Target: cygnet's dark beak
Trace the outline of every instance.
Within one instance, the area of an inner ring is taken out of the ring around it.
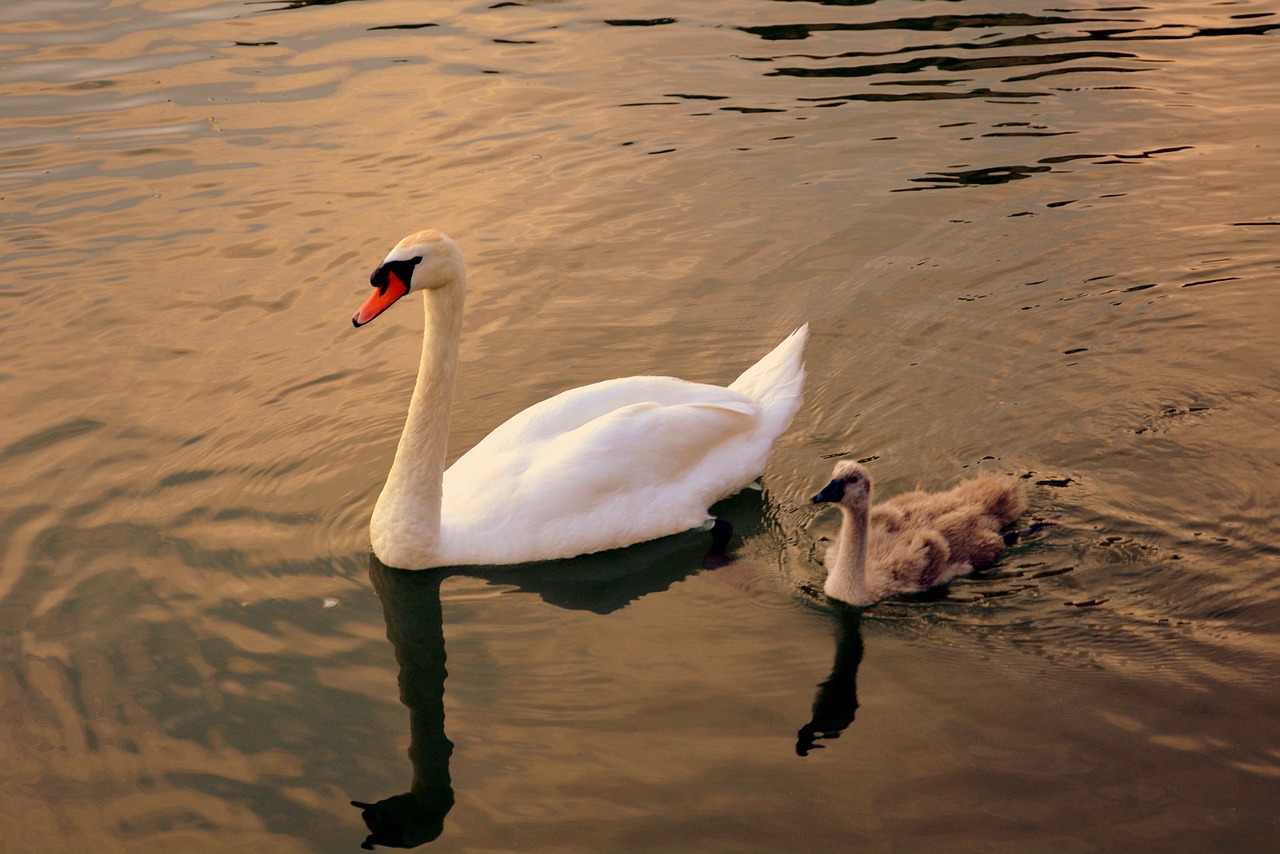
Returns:
[[[844,485],[843,481],[837,479],[833,479],[817,493],[811,497],[812,503],[816,504],[821,503],[832,503],[839,502],[844,493]]]

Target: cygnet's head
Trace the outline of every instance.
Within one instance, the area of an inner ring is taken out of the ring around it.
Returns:
[[[366,324],[408,293],[425,290],[435,290],[458,282],[463,276],[463,264],[461,254],[453,240],[438,230],[428,229],[411,234],[400,241],[369,278],[375,291],[351,319],[356,328]]]
[[[864,509],[870,504],[871,490],[871,478],[866,466],[854,461],[840,461],[834,468],[833,479],[811,498],[813,503],[836,503],[851,509]]]

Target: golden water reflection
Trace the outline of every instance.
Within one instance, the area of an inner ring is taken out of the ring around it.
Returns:
[[[1273,525],[1280,444],[1275,307],[1276,2],[1079,8],[927,1],[906,5],[735,1],[692,8],[558,4],[133,0],[95,4],[11,0],[0,9],[5,87],[0,115],[0,656],[0,833],[13,850],[350,850],[365,835],[349,802],[445,789],[405,764],[444,767],[455,801],[432,848],[749,850],[910,847],[1084,850],[1098,845],[1252,851],[1274,837],[1278,745],[1271,725],[1280,589]],[[349,307],[390,238],[424,226],[443,226],[465,246],[473,271],[450,453],[456,457],[509,415],[568,386],[646,372],[715,380],[803,321],[813,322],[806,404],[770,461],[763,503],[739,511],[731,565],[703,570],[697,542],[636,572],[594,562],[441,582],[443,618],[394,630],[387,603],[419,594],[376,598],[367,564],[367,522],[405,412],[421,331],[411,311],[370,339],[350,336]],[[1040,541],[928,602],[887,604],[851,625],[792,596],[822,576],[816,556],[833,523],[799,502],[837,454],[872,457],[884,491],[940,486],[979,466],[1030,474],[1034,509],[1062,520]],[[436,832],[430,817],[401,841]]]

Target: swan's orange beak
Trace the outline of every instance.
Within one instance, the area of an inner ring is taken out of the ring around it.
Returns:
[[[409,292],[409,287],[392,271],[388,270],[386,283],[382,286],[376,288],[374,293],[360,308],[352,317],[353,326],[358,327],[366,324],[388,308],[394,303]]]

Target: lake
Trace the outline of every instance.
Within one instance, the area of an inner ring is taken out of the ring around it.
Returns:
[[[340,852],[395,845],[442,851],[633,852],[912,851],[1280,851],[1280,531],[1280,287],[1280,2],[1036,3],[1013,0],[710,0],[701,4],[367,0],[9,0],[0,11],[0,388],[4,389],[0,452],[0,836],[13,851]],[[402,235],[431,226],[448,231],[468,257],[470,284],[450,447],[454,459],[510,415],[567,387],[640,373],[726,384],[800,324],[811,323],[805,403],[775,448],[762,485],[715,508],[736,527],[726,564],[708,560],[703,532],[539,566],[411,573],[382,567],[369,553],[368,518],[395,451],[422,343],[421,311],[401,305],[359,331],[350,322],[376,265]],[[1052,523],[985,570],[933,593],[856,612],[815,596],[839,515],[808,502],[840,458],[868,459],[882,497],[991,470],[1025,478],[1032,520]]]

